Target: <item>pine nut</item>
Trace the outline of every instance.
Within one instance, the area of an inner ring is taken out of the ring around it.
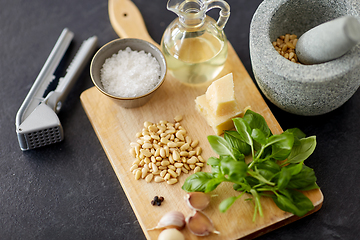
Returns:
[[[135,179],[138,180],[140,179],[142,173],[138,168],[135,172]]]
[[[188,164],[194,164],[199,160],[194,156],[189,159],[187,161]]]
[[[168,172],[172,177],[176,178],[177,176],[176,172],[173,171],[175,170],[169,169],[168,168]]]
[[[174,117],[175,122],[179,122],[184,118],[180,115],[178,115]]]
[[[157,168],[156,164],[152,164],[152,168],[153,172],[154,173],[158,171],[158,166]]]
[[[137,165],[141,162],[139,161],[141,160],[137,159],[133,161],[132,165]]]
[[[173,157],[174,161],[178,161],[180,158],[180,156],[178,152],[176,151],[173,152]]]
[[[164,178],[160,177],[161,176],[156,176],[154,180],[154,181],[158,183],[161,182],[165,181]]]
[[[272,42],[272,44],[275,50],[279,52],[278,53],[290,61],[298,63],[298,59],[292,56],[292,51],[294,54],[296,46],[298,40],[296,35],[294,34],[287,34],[284,36],[280,36],[276,41]]]
[[[161,162],[161,166],[166,166],[170,165],[170,162],[166,160],[164,160]]]
[[[161,139],[160,138],[158,135],[152,134],[150,135],[152,139],[157,140],[157,141]]]
[[[196,173],[201,171],[201,168],[198,166],[194,168],[194,173]]]
[[[177,168],[175,172],[176,172],[177,176],[181,176],[180,175],[182,171],[182,169],[181,168]]]
[[[151,148],[153,147],[151,143],[144,143],[142,146],[142,148],[146,149]]]
[[[140,146],[140,144],[136,142],[131,142],[130,145],[132,147]]]
[[[200,156],[202,152],[202,148],[200,147],[198,147],[194,150],[196,151],[196,155],[199,156]]]
[[[146,149],[142,151],[142,154],[146,157],[151,157],[152,155],[152,153],[147,149]]]
[[[197,158],[198,158],[200,162],[205,163],[205,161],[202,156],[198,155]]]
[[[166,138],[161,138],[160,142],[163,144],[166,144],[170,141]]]
[[[155,125],[152,125],[148,126],[149,133],[150,132],[156,133],[158,130],[158,129]]]
[[[131,166],[130,170],[131,172],[135,170],[136,169],[138,169],[138,165],[136,164],[135,164]]]
[[[152,180],[154,175],[150,173],[151,174],[149,174],[145,177],[145,181],[149,183],[150,181],[151,183],[151,179]]]
[[[164,158],[166,157],[166,153],[164,149],[165,148],[160,148],[160,155],[163,159]]]
[[[191,170],[195,169],[196,166],[194,164],[191,164],[189,165],[190,169],[193,169]]]
[[[143,179],[147,176],[148,172],[149,169],[144,167],[143,169],[142,167],[142,175],[141,176]]]
[[[170,153],[169,147],[166,145],[164,147],[165,153],[165,157],[169,157]]]
[[[166,181],[171,178],[171,177],[170,173],[166,173],[166,174],[164,178],[165,182]]]
[[[164,170],[160,172],[160,176],[162,177],[166,177],[165,176],[167,172],[167,170]]]
[[[290,38],[290,34],[286,34],[285,37],[284,43],[285,41],[285,43],[289,42]]]
[[[194,148],[199,144],[199,141],[197,139],[193,141],[190,146]]]
[[[184,164],[182,163],[176,163],[173,165],[177,168],[179,168],[183,167]]]
[[[160,156],[160,148],[159,148],[155,150],[154,157],[156,157]]]
[[[180,156],[188,157],[189,156],[189,152],[185,151],[181,151],[180,154]]]
[[[173,158],[173,155],[170,154],[168,159],[170,160],[168,161],[172,164],[176,163],[175,162]]]
[[[189,143],[186,143],[180,147],[180,150],[183,151],[187,150],[190,146]]]
[[[176,148],[177,147],[177,143],[173,142],[169,142],[168,141],[167,146],[171,148]]]
[[[177,131],[175,135],[176,137],[182,141],[184,140],[184,135],[183,137],[182,131]]]
[[[169,165],[167,166],[169,170],[170,169],[174,171],[176,171],[176,167],[172,165]]]
[[[168,180],[167,183],[167,184],[171,185],[176,183],[179,181],[175,178],[172,178]]]
[[[183,172],[187,174],[188,172],[188,170],[184,167],[181,168],[182,172]]]

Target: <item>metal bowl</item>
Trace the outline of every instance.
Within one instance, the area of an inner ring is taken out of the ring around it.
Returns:
[[[156,91],[161,86],[165,79],[167,70],[166,62],[164,57],[161,51],[154,45],[146,41],[140,39],[130,38],[126,38],[122,39],[117,39],[110,42],[101,47],[96,53],[91,61],[90,70],[91,79],[98,90],[105,95],[115,100],[121,107],[128,108],[132,108],[139,107],[145,104],[152,98]],[[113,95],[107,92],[104,88],[101,81],[100,76],[100,71],[106,59],[110,58],[112,55],[117,53],[121,50],[125,50],[128,46],[134,51],[140,51],[142,50],[156,58],[160,65],[160,69],[161,73],[159,81],[155,87],[145,94],[135,97],[121,97]]]

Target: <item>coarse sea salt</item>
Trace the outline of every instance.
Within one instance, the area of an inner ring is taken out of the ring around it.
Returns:
[[[143,51],[133,51],[129,46],[125,50],[121,50],[107,59],[105,61],[100,72],[101,81],[105,91],[115,96],[122,97],[136,97],[144,95],[150,91],[159,83],[161,74],[160,65],[156,59],[149,53]]]

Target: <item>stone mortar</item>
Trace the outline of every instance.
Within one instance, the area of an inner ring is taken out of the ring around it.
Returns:
[[[294,114],[309,116],[325,114],[343,105],[357,90],[360,84],[360,44],[352,48],[348,53],[337,59],[325,63],[310,65],[296,64],[282,57],[274,48],[272,44],[278,37],[287,33],[295,34],[299,37],[308,30],[320,24],[345,15],[352,15],[360,21],[360,0],[336,0],[332,1],[324,0],[264,0],[259,6],[253,17],[250,28],[250,57],[255,78],[260,89],[269,100],[281,109]]]

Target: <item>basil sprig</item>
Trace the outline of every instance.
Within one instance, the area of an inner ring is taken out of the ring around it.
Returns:
[[[217,136],[208,136],[208,140],[213,150],[219,157],[210,157],[206,164],[211,165],[212,173],[202,172],[195,173],[188,177],[182,187],[182,189],[188,192],[208,192],[212,191],[223,182],[231,182],[235,190],[241,192],[239,195],[228,198],[221,202],[219,208],[221,212],[227,211],[235,201],[245,194],[250,194],[250,198],[246,199],[254,202],[254,208],[253,222],[258,212],[261,217],[263,214],[260,197],[270,197],[280,209],[294,214],[301,217],[314,208],[312,203],[301,191],[309,190],[318,188],[314,171],[310,168],[304,165],[304,161],[313,153],[316,145],[316,136],[306,137],[301,130],[295,128],[289,129],[282,133],[277,135],[273,135],[265,120],[261,115],[248,109],[243,118],[237,118],[233,119],[236,131],[224,131],[224,138]],[[252,154],[252,160],[248,163],[245,162],[245,156]]]

